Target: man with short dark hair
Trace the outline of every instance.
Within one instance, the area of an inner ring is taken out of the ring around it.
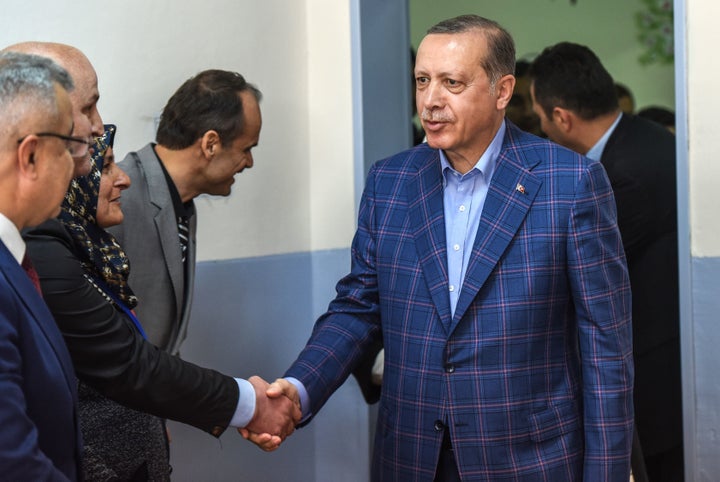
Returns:
[[[89,149],[85,140],[71,137],[73,130],[72,108],[68,94],[73,88],[72,80],[66,71],[46,58],[14,53],[1,53],[0,58],[0,203],[0,428],[0,477],[4,480],[78,480],[82,448],[77,417],[76,382],[71,359],[60,333],[39,292],[36,274],[26,260],[26,247],[20,234],[21,229],[37,225],[58,214],[61,202],[74,172],[73,154],[81,158]]]
[[[271,385],[269,393],[275,395],[295,385],[300,393],[305,421],[317,413],[330,396],[357,366],[373,342],[382,337],[385,349],[383,382],[373,456],[372,480],[467,481],[471,480],[628,481],[632,425],[632,368],[629,284],[611,188],[601,165],[548,141],[526,133],[505,120],[505,110],[513,92],[515,55],[512,36],[495,22],[472,14],[441,22],[430,29],[419,46],[415,68],[417,106],[428,142],[374,164],[368,175],[352,250],[352,270],[337,286],[337,296],[317,323],[307,344],[284,378]],[[243,431],[253,441],[256,435]]]
[[[111,230],[125,250],[132,264],[129,282],[139,299],[137,310],[150,341],[175,355],[186,335],[192,299],[195,268],[196,215],[193,200],[201,194],[228,196],[236,174],[253,166],[252,150],[258,143],[262,121],[259,105],[261,92],[238,73],[220,70],[206,70],[187,80],[172,96],[162,112],[155,143],[150,143],[139,151],[129,153],[120,164],[131,179],[132,185],[123,196],[124,222]]]
[[[540,115],[542,128],[551,139],[603,164],[612,185],[617,206],[618,222],[628,263],[632,289],[633,346],[635,370],[635,422],[650,481],[678,481],[683,479],[683,451],[680,367],[675,138],[668,130],[648,120],[621,112],[613,80],[596,55],[586,46],[564,42],[545,49],[535,60],[530,69],[534,110]]]

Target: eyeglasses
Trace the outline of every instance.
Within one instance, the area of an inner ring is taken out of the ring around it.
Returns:
[[[54,137],[65,141],[66,148],[73,158],[81,158],[86,156],[89,150],[91,143],[85,139],[76,137],[68,136],[60,134],[48,132],[42,132],[33,134],[38,137]],[[26,135],[18,140],[18,144],[22,143],[28,136]]]

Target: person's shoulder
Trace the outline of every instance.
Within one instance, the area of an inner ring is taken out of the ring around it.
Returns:
[[[559,168],[566,168],[581,169],[594,162],[578,153],[547,139],[521,130],[515,126],[509,125],[503,147],[505,155],[517,158],[523,166],[537,172],[543,169],[553,171]]]
[[[129,201],[133,201],[140,195],[147,197],[152,195],[148,192],[152,187],[147,185],[151,183],[153,188],[156,188],[156,180],[160,179],[164,181],[165,177],[160,161],[155,153],[153,143],[149,143],[137,151],[130,151],[118,164],[121,169],[128,175],[131,181],[131,185],[123,196]],[[124,204],[123,208],[129,205]]]
[[[62,222],[56,218],[48,220],[37,226],[23,231],[22,235],[27,247],[28,254],[35,264],[37,264],[37,259],[47,259],[50,263],[55,256],[59,257],[61,253],[74,252],[74,243],[70,233]]]
[[[45,221],[41,224],[37,226],[23,230],[22,234],[23,238],[26,242],[32,242],[37,240],[46,238],[72,242],[72,239],[64,224],[57,218],[53,218]]]
[[[655,122],[636,115],[623,115],[623,119],[618,126],[621,131],[625,130],[630,138],[640,139],[644,141],[651,140],[655,142],[663,141],[675,143],[675,135],[665,127]]]
[[[42,274],[60,272],[67,267],[67,263],[76,264],[76,249],[72,236],[65,226],[59,219],[53,218],[33,228],[23,231],[22,235],[27,247],[27,252],[35,267]]]
[[[395,174],[411,171],[416,171],[418,167],[435,161],[439,162],[439,151],[428,146],[427,142],[420,144],[387,157],[378,161],[373,164],[372,169],[375,173],[382,173],[387,172]]]
[[[124,169],[133,168],[141,165],[146,162],[150,161],[156,158],[153,147],[153,143],[148,143],[140,149],[128,152],[121,161],[117,162]]]
[[[614,159],[629,159],[631,165],[639,167],[648,167],[659,164],[665,165],[668,169],[672,169],[676,158],[675,141],[675,135],[666,128],[656,123],[638,116],[624,114],[622,119],[609,139],[603,154],[603,162],[607,163]]]

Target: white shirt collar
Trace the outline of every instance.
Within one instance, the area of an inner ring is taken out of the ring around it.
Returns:
[[[14,223],[11,222],[4,214],[0,213],[0,239],[20,265],[25,254],[26,246],[20,233]]]

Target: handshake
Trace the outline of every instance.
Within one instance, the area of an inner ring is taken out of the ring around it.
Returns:
[[[271,384],[257,376],[252,376],[248,380],[256,391],[256,403],[254,416],[246,426],[237,430],[245,439],[254,443],[263,450],[270,451],[277,449],[284,440],[294,431],[302,416],[300,399],[296,386],[284,379],[278,379]]]

